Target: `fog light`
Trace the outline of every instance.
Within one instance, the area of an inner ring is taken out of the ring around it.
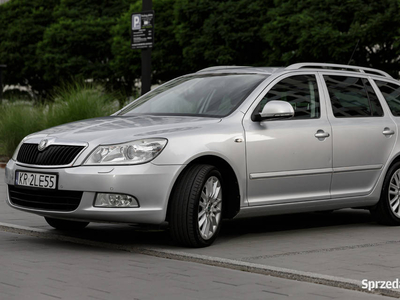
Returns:
[[[96,198],[94,205],[96,207],[118,208],[132,208],[139,207],[139,204],[137,200],[133,197],[129,195],[124,194],[104,193],[97,193]]]

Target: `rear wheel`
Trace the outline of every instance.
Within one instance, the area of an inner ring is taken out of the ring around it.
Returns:
[[[379,223],[387,225],[398,226],[400,225],[400,162],[396,162],[389,170],[385,178],[382,190],[380,199],[378,203],[375,207],[370,210],[372,214]]]
[[[193,165],[184,172],[178,181],[171,199],[170,210],[170,220],[169,218],[171,237],[178,243],[185,246],[194,247],[203,247],[211,245],[216,238],[220,230],[222,218],[222,212],[223,180],[221,175],[216,167],[209,165]]]
[[[47,217],[44,217],[47,223],[54,228],[60,230],[76,230],[85,228],[89,223],[89,222],[72,221],[68,220],[59,219]]]

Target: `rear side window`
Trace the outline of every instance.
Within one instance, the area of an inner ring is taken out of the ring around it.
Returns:
[[[375,81],[380,90],[388,105],[391,111],[394,116],[400,116],[400,86],[396,84],[382,81]]]
[[[325,75],[324,77],[329,93],[334,116],[338,118],[353,117],[374,117],[383,116],[383,110],[376,95],[367,79],[343,76],[331,76]]]
[[[258,111],[261,112],[266,103],[272,100],[279,100],[289,102],[292,106],[295,112],[294,117],[290,120],[297,119],[306,119],[319,118],[320,114],[320,106],[318,89],[316,79],[314,75],[299,75],[286,78],[282,80],[273,86],[260,102]]]

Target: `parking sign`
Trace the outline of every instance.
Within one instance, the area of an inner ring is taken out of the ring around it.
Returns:
[[[138,13],[133,13],[131,17],[132,23],[132,42],[131,44],[133,49],[141,49],[152,48],[154,43],[154,11],[152,10],[150,11],[146,11]]]
[[[135,14],[133,15],[132,16],[132,30],[137,30],[141,29],[141,15],[139,14]]]

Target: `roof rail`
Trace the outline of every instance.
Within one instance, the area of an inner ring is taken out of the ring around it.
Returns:
[[[384,77],[393,78],[392,76],[385,72],[377,69],[361,67],[357,66],[349,65],[331,64],[327,63],[295,63],[285,68],[288,69],[292,69],[309,68],[313,68],[318,67],[316,68],[336,69],[340,69],[356,71],[361,73],[378,74],[384,76]]]
[[[223,70],[226,69],[235,69],[246,68],[250,68],[246,66],[234,66],[230,65],[232,66],[216,66],[210,67],[197,71],[197,73],[207,71]]]

